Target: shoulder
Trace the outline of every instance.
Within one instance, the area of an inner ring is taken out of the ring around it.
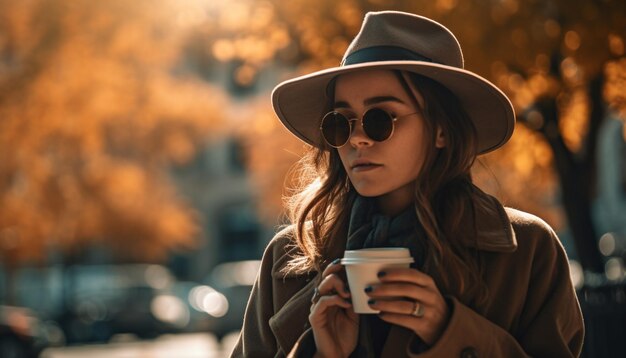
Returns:
[[[263,261],[270,261],[274,263],[282,258],[284,258],[298,248],[294,240],[295,236],[295,225],[288,225],[280,228],[274,236],[268,243],[263,256]]]
[[[549,235],[553,235],[554,231],[551,226],[542,219],[532,214],[516,209],[508,207],[505,207],[505,211],[508,217],[510,222],[514,229],[526,231],[538,234]]]
[[[293,223],[282,227],[274,236],[270,241],[267,246],[263,257],[263,261],[266,266],[271,266],[271,273],[272,277],[282,279],[293,276],[299,276],[299,275],[288,270],[289,263],[294,259],[303,257],[302,252],[297,244],[295,239],[296,231],[296,227]]]
[[[283,251],[287,250],[290,245],[295,244],[294,237],[295,239],[295,225],[291,224],[289,225],[281,226],[274,236],[270,241],[266,249],[266,252],[270,250],[274,253],[280,254],[282,250]]]
[[[516,209],[506,207],[505,210],[513,229],[519,250],[525,251],[529,250],[535,253],[535,255],[539,253],[543,256],[557,256],[566,257],[564,249],[557,235],[552,227],[542,219],[535,215]]]

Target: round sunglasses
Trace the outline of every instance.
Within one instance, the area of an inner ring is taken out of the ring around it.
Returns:
[[[390,138],[393,134],[395,126],[395,121],[400,118],[419,113],[415,112],[395,117],[387,111],[380,108],[371,108],[365,112],[360,120],[365,133],[369,138],[377,142],[382,142]],[[320,128],[322,136],[328,145],[335,148],[339,148],[345,145],[351,137],[353,130],[353,122],[357,121],[358,118],[350,119],[345,115],[336,111],[331,111],[324,116],[321,122]]]

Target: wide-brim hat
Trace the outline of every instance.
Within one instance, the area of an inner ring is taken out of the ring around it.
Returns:
[[[515,123],[514,110],[508,97],[492,83],[480,76],[464,69],[463,55],[459,43],[453,34],[444,26],[430,19],[418,15],[394,11],[368,12],[360,30],[346,51],[339,67],[323,70],[285,81],[276,86],[272,93],[272,105],[277,115],[286,128],[303,141],[314,146],[321,146],[319,125],[322,118],[331,108],[332,99],[327,98],[329,83],[339,75],[358,71],[378,69],[409,71],[430,78],[440,83],[456,95],[475,126],[478,137],[478,154],[489,152],[503,145],[512,135]]]

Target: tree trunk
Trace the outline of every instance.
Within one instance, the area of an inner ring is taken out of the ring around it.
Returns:
[[[544,98],[537,101],[536,106],[543,116],[545,124],[541,130],[553,151],[555,168],[558,174],[561,190],[562,202],[580,262],[584,269],[593,272],[603,272],[604,268],[602,258],[597,247],[597,235],[593,222],[590,196],[592,183],[595,148],[591,148],[580,157],[576,157],[567,147],[559,131],[558,126],[559,119],[556,98]],[[598,133],[591,133],[592,127],[598,127],[590,124],[589,136],[594,136]],[[588,145],[595,147],[595,141],[588,141]]]

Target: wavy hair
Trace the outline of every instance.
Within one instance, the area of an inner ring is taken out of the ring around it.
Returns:
[[[477,147],[477,134],[472,122],[468,117],[457,97],[436,81],[414,73],[394,71],[398,80],[425,119],[425,148],[434,148],[426,151],[424,164],[415,182],[414,199],[415,213],[425,232],[426,261],[421,269],[433,277],[442,292],[451,294],[467,304],[483,302],[486,297],[486,287],[481,279],[481,260],[477,250],[468,248],[462,241],[477,241],[476,227],[464,227],[464,218],[470,218],[469,222],[474,223],[474,191],[470,171],[476,157]],[[348,177],[336,149],[328,147],[324,142],[317,147],[312,147],[296,165],[296,174],[300,181],[291,195],[287,197],[286,206],[288,218],[295,226],[294,244],[298,247],[299,254],[290,260],[286,271],[305,272],[313,270],[320,271],[333,259],[341,256],[345,247],[350,210],[357,194]],[[435,141],[439,127],[443,133],[446,143],[445,147],[435,150]],[[334,98],[334,81],[328,88],[329,109]],[[419,105],[415,91],[424,98],[424,106]]]

